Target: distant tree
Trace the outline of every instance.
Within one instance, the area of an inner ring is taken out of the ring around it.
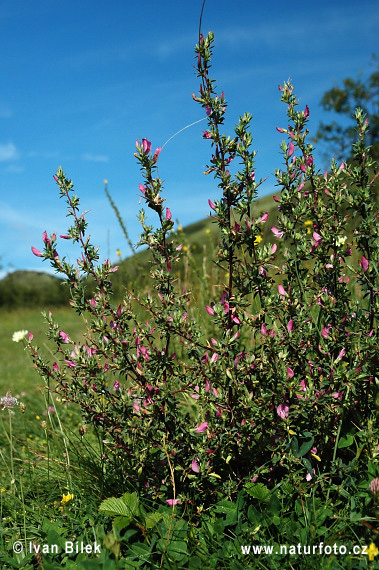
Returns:
[[[376,68],[366,80],[360,76],[356,79],[346,78],[342,81],[342,86],[335,86],[324,94],[321,100],[321,105],[324,110],[333,112],[352,120],[351,124],[343,125],[347,121],[333,121],[328,124],[320,123],[314,142],[324,142],[337,160],[341,160],[349,155],[352,143],[356,140],[355,122],[352,118],[357,107],[362,108],[369,120],[370,129],[368,135],[367,142],[371,145],[379,141],[379,65],[378,58],[373,56],[374,64]]]

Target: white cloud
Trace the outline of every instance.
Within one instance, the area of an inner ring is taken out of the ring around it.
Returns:
[[[9,142],[5,144],[0,144],[0,162],[6,162],[12,160],[16,160],[19,156],[18,152],[15,146],[12,142]]]
[[[104,155],[97,155],[90,153],[85,153],[82,155],[82,159],[89,162],[96,162],[105,163],[109,162],[109,157]]]

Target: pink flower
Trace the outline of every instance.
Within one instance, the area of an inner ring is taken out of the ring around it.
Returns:
[[[280,133],[281,133],[285,132],[283,128],[277,127],[276,126],[276,130]]]
[[[267,331],[265,323],[264,322],[261,326],[260,331],[263,336],[267,336]]]
[[[198,473],[199,473],[199,468],[198,464],[194,458],[191,464],[191,468],[193,472]]]
[[[307,104],[304,111],[304,118],[308,118],[310,113],[309,110],[309,108]]]
[[[362,255],[361,262],[360,260],[360,265],[361,265],[364,272],[366,272],[368,270],[369,266],[369,262],[366,257]]]
[[[169,208],[166,208],[166,220],[170,220],[172,216],[171,212]]]
[[[271,228],[272,233],[279,239],[283,237],[283,231],[280,230],[273,226]]]
[[[30,342],[34,337],[33,333],[29,332],[28,334]]]
[[[158,147],[155,151],[153,157],[153,162],[156,162],[160,153],[162,149],[162,147]]]
[[[43,257],[43,254],[37,249],[33,246],[31,248],[33,254],[38,257]]]
[[[289,145],[288,153],[288,157],[291,157],[293,155],[294,151],[294,145],[292,141],[291,141]]]
[[[307,386],[306,381],[304,378],[300,383],[300,387],[301,386],[298,390],[305,391],[307,390]]]
[[[206,431],[208,426],[208,422],[204,422],[198,426],[195,431],[195,433],[202,433]]]
[[[211,358],[211,363],[215,363],[217,360],[219,355],[216,353],[214,353]]]
[[[288,365],[286,369],[287,370],[287,374],[289,378],[293,378],[294,374],[294,372]]]
[[[271,248],[271,254],[274,254],[276,252],[277,248],[277,244],[275,242]]]
[[[267,221],[268,217],[268,212],[265,212],[257,221],[257,223],[265,223]]]
[[[149,141],[145,138],[143,138],[142,141],[143,148],[143,152],[144,154],[148,154],[151,150],[151,142]]]
[[[278,291],[280,295],[285,296],[287,295],[287,293],[283,287],[282,285],[278,285]]]
[[[290,319],[287,325],[287,331],[290,332],[292,331],[293,325],[293,319]]]
[[[342,348],[342,349],[339,354],[336,360],[336,361],[340,361],[343,357],[345,353],[345,348]]]
[[[139,191],[140,189],[141,193],[145,195],[146,189],[140,182],[139,187]]]
[[[180,504],[180,500],[178,499],[167,499],[166,501],[169,506],[175,506],[179,504]]]
[[[288,405],[283,403],[278,406],[276,410],[279,417],[284,420],[285,419],[288,417],[289,407]]]
[[[208,314],[212,316],[214,315],[214,310],[209,306],[207,306],[205,307]]]
[[[115,391],[118,391],[120,387],[119,382],[117,379],[114,383],[114,387],[113,387]]]
[[[312,474],[308,472],[307,476],[306,474],[306,479],[307,481],[311,481],[313,479],[313,475],[310,475]],[[316,472],[314,468],[313,469],[313,474],[317,473]]]
[[[211,209],[214,210],[215,210],[215,204],[209,199],[208,198],[208,203]]]
[[[206,130],[206,131],[203,132],[203,138],[207,139],[211,139],[212,137],[211,133],[210,132]]]
[[[336,392],[332,394],[332,397],[335,399],[341,400],[343,395],[343,391],[339,392]]]
[[[207,116],[210,116],[212,112],[212,110],[210,106],[208,105],[206,105],[205,109]]]
[[[69,343],[69,338],[67,334],[62,331],[59,331],[59,334],[61,338],[62,338],[64,343]]]
[[[329,325],[325,327],[324,327],[321,332],[321,334],[323,337],[323,338],[327,339],[329,335],[330,325]]]
[[[47,245],[51,244],[50,243],[50,239],[48,238],[46,230],[45,230],[42,235],[43,242]]]
[[[65,359],[65,361],[71,369],[72,368],[73,368],[77,366],[77,364],[69,360]]]

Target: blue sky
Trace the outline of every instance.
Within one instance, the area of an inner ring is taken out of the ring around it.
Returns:
[[[129,252],[112,210],[105,197],[103,180],[108,179],[110,191],[122,214],[133,242],[138,242],[138,183],[142,180],[133,154],[136,138],[147,137],[154,147],[162,146],[175,132],[204,116],[202,108],[192,100],[191,93],[197,92],[199,84],[193,69],[201,0],[170,0],[134,2],[125,0],[0,0],[0,263],[4,272],[19,269],[49,270],[49,266],[31,253],[31,245],[42,248],[42,232],[64,234],[67,228],[66,210],[52,177],[59,165],[73,181],[83,210],[91,210],[87,216],[92,242],[100,247],[101,258],[117,259],[117,247],[126,256]],[[377,31],[379,27],[379,7],[373,0],[300,2],[236,0],[206,0],[202,30],[215,32],[215,49],[212,69],[219,89],[224,91],[229,104],[229,119],[225,128],[230,130],[243,112],[252,112],[257,177],[267,178],[260,195],[274,192],[274,170],[282,165],[279,147],[282,137],[274,127],[286,124],[285,105],[280,102],[278,84],[291,77],[302,105],[310,108],[310,128],[314,133],[321,119],[328,119],[319,106],[321,95],[344,77],[370,74],[370,57],[377,49]],[[212,178],[202,175],[209,158],[209,142],[201,138],[205,121],[182,132],[168,143],[159,157],[159,173],[165,184],[166,204],[183,226],[209,215],[208,198],[217,198],[217,189]],[[78,252],[65,241],[58,240],[58,253],[75,261]],[[156,222],[152,211],[149,220]]]

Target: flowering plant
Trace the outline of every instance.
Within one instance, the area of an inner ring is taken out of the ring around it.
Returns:
[[[254,204],[261,181],[256,180],[249,113],[240,117],[232,136],[221,133],[228,103],[223,92],[219,96],[209,72],[214,38],[211,32],[196,47],[200,92],[192,97],[203,107],[209,124],[202,137],[211,144],[212,154],[206,174],[214,174],[220,193],[208,203],[221,234],[216,262],[224,271],[225,281],[218,284],[218,296],[207,298],[198,312],[190,291],[179,289],[173,268],[180,261],[183,247],[174,240],[172,211],[164,205],[163,184],[156,171],[161,147],[153,153],[150,140],[137,141],[135,154],[144,180],[138,185],[147,207],[157,214],[159,227],[148,226],[144,209],[139,214],[142,230],[140,245],[146,245],[151,253],[151,291],[137,295],[129,290],[117,306],[111,302],[111,274],[118,270],[107,260],[98,266],[99,251],[91,244],[84,213],[79,215],[79,199],[73,192],[73,185],[60,168],[54,177],[74,223],[62,237],[80,245],[82,253],[74,266],[58,255],[56,234],[43,233],[44,252],[32,247],[33,254],[49,260],[58,273],[64,274],[71,293],[71,306],[85,318],[87,330],[83,344],[70,338],[48,314],[50,340],[56,345],[56,361],[46,362],[30,338],[28,345],[38,371],[65,398],[80,405],[84,420],[102,431],[103,463],[115,469],[126,490],[138,490],[174,507],[185,504],[203,508],[219,495],[233,497],[242,487],[251,492],[256,480],[272,487],[286,480],[292,485],[307,487],[318,481],[326,488],[331,474],[341,480],[344,462],[350,457],[354,426],[359,426],[359,444],[372,458],[379,433],[373,428],[374,406],[377,390],[378,251],[379,243],[370,174],[373,164],[363,139],[369,126],[360,110],[356,114],[358,141],[354,147],[354,164],[333,162],[323,175],[316,169],[312,146],[307,142],[309,106],[300,111],[290,81],[280,87],[282,101],[287,105],[288,125],[276,129],[288,138],[281,143],[284,166],[275,173],[281,193],[273,198],[278,203],[278,221],[271,228],[273,244],[261,240],[262,226],[270,223],[268,212],[255,212]],[[85,296],[89,276],[96,283],[93,297]]]

